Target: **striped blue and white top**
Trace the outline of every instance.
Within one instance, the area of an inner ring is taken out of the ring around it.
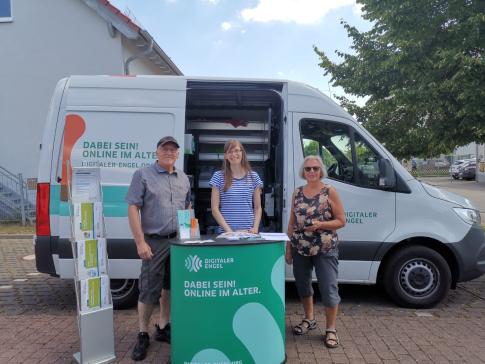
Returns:
[[[246,230],[252,228],[254,220],[253,195],[256,188],[260,188],[264,185],[259,176],[256,172],[252,171],[242,178],[238,179],[233,177],[231,186],[227,191],[223,191],[225,180],[224,171],[216,171],[209,182],[210,186],[217,188],[220,194],[220,210],[226,222],[233,231],[238,230]],[[223,232],[223,228],[219,226],[219,232]]]

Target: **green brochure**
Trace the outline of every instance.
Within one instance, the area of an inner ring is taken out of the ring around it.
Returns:
[[[101,278],[99,277],[95,277],[97,278],[92,278],[88,280],[88,288],[87,307],[91,309],[93,308],[97,308],[101,306]]]

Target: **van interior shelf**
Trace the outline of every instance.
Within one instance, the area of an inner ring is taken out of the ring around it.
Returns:
[[[253,170],[257,172],[264,184],[265,192],[272,191],[278,179],[283,178],[279,174],[276,164],[277,153],[282,153],[282,145],[279,141],[282,118],[282,105],[281,98],[275,90],[271,88],[266,89],[260,85],[256,88],[244,90],[234,90],[234,86],[214,83],[210,85],[204,85],[203,91],[195,84],[188,87],[186,106],[186,132],[193,141],[192,154],[185,154],[184,167],[188,173],[193,176],[193,190],[195,210],[202,233],[214,232],[218,225],[211,215],[211,189],[209,182],[213,174],[221,169],[224,158],[224,144],[231,139],[237,139],[242,143],[249,161]],[[275,214],[271,213],[264,219],[263,224],[273,229],[278,222]],[[263,193],[262,199],[263,208],[266,201]],[[271,207],[276,204],[271,200]]]

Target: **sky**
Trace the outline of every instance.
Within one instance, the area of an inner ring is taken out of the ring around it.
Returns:
[[[192,76],[211,76],[286,79],[303,82],[319,89],[329,96],[343,94],[343,90],[330,86],[330,76],[323,76],[324,71],[318,66],[319,58],[313,49],[314,44],[334,61],[341,62],[335,53],[336,50],[350,52],[351,43],[344,28],[340,23],[341,18],[361,30],[366,30],[371,27],[361,16],[360,6],[353,0],[138,0],[111,0],[112,4],[135,17],[137,22],[153,36],[156,41],[185,75]]]

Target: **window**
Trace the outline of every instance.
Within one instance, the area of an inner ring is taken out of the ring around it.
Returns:
[[[363,187],[378,188],[379,184],[379,176],[380,172],[379,165],[381,157],[375,151],[364,139],[351,128],[343,124],[320,120],[302,120],[300,124],[300,130],[302,141],[303,153],[305,157],[309,155],[320,155],[327,169],[328,177],[332,179],[339,180],[348,183],[359,185]]]
[[[379,157],[369,146],[362,138],[362,137],[355,132],[354,138],[355,142],[356,156],[356,163],[359,175],[359,179],[360,185],[371,187],[378,187],[380,170],[379,169]]]
[[[0,22],[8,22],[12,21],[12,15],[11,0],[0,0]]]
[[[349,127],[338,123],[326,122],[319,120],[302,120],[300,125],[304,156],[311,155],[320,155],[327,169],[328,177],[346,182],[355,183],[352,158],[351,140],[349,134]]]

